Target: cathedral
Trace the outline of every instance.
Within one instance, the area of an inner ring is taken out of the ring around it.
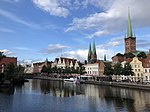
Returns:
[[[97,56],[95,43],[94,41],[92,47],[91,44],[89,45],[88,58],[88,63],[96,63],[97,59]]]

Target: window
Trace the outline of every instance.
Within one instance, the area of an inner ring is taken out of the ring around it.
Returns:
[[[140,72],[140,69],[137,70]]]
[[[136,64],[135,67],[136,69]]]
[[[147,69],[145,69],[145,73],[147,73]]]
[[[135,69],[135,72],[137,72],[137,69]]]

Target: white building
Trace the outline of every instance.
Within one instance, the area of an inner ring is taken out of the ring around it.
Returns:
[[[58,68],[63,68],[64,69],[68,67],[69,68],[70,66],[70,68],[74,67],[76,69],[80,67],[80,62],[75,59],[66,58],[62,57],[57,58],[55,59],[53,65],[52,63],[52,67],[56,67],[55,66]]]
[[[85,71],[86,71],[88,75],[99,76],[99,63],[94,63],[92,64],[88,64],[84,65],[85,69]]]

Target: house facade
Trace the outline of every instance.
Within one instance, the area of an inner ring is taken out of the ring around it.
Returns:
[[[53,61],[52,67],[63,68],[61,69],[69,68],[70,66],[70,68],[74,67],[74,69],[76,69],[80,67],[81,63],[75,59],[68,58],[60,57],[59,58],[55,58],[54,63]]]
[[[144,69],[141,61],[136,57],[134,57],[132,61],[130,63],[132,67],[134,74],[132,81],[133,80],[134,81],[138,81],[143,82],[143,77]]]
[[[4,57],[0,59],[0,72],[3,73],[6,66],[10,63],[13,63],[16,67],[17,65],[17,58],[15,57]]]

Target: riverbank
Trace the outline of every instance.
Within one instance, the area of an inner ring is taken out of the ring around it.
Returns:
[[[146,90],[150,90],[150,84],[140,84],[134,83],[120,82],[116,82],[102,81],[85,81],[85,84],[89,84],[100,85],[105,86],[120,87],[124,88],[137,89]],[[56,78],[44,76],[41,77],[37,76],[32,78],[35,79],[48,80],[59,81],[63,81],[63,79],[61,78]]]
[[[119,87],[125,88],[136,89],[146,90],[150,90],[150,84],[140,84],[134,83],[120,82],[114,82],[102,81],[104,82],[96,81],[87,81],[84,83],[88,84],[92,84],[106,86]]]

